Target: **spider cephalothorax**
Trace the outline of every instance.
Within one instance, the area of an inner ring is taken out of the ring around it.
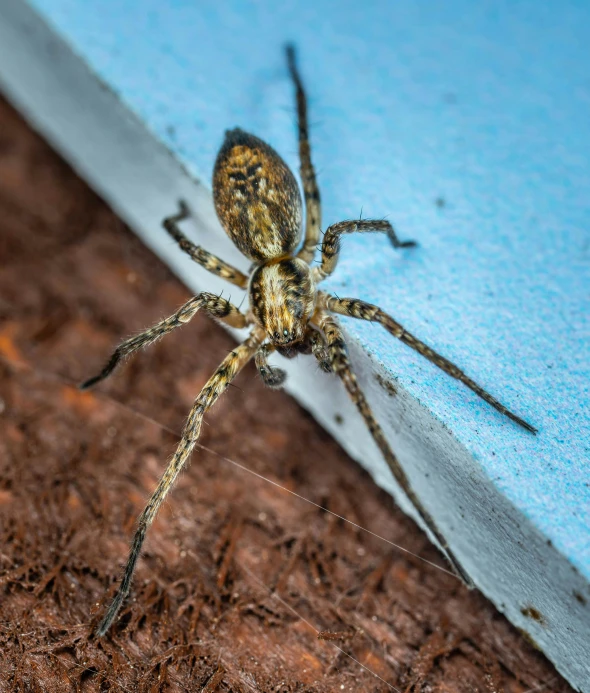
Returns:
[[[177,226],[190,215],[186,204],[181,201],[179,213],[164,220],[164,228],[198,264],[248,292],[251,306],[246,314],[222,297],[204,292],[190,299],[176,313],[119,346],[100,374],[81,385],[87,388],[110,374],[120,360],[190,320],[201,307],[211,316],[237,328],[251,327],[250,336],[228,354],[198,395],[186,423],[179,446],[139,519],[120,587],[96,633],[106,634],[130,588],[131,580],[146,532],[177,476],[186,463],[199,437],[203,416],[246,363],[253,358],[262,378],[272,388],[283,384],[285,372],[268,364],[267,357],[274,351],[289,358],[301,353],[312,353],[323,370],[340,378],[382,453],[395,479],[439,542],[456,573],[469,585],[470,579],[447,544],[436,524],[415,494],[406,475],[390,447],[352,371],[343,334],[334,313],[381,324],[387,331],[473,390],[489,404],[531,432],[536,430],[503,406],[453,364],[424,344],[378,307],[354,298],[339,298],[318,290],[316,286],[336,269],[341,235],[356,232],[385,232],[395,248],[414,246],[413,241],[400,242],[389,222],[382,220],[349,220],[330,225],[323,236],[320,265],[311,267],[319,240],[321,228],[320,198],[310,154],[306,98],[296,66],[293,48],[287,48],[288,67],[296,89],[301,170],[306,210],[305,236],[301,249],[302,207],[298,185],[290,170],[274,149],[256,137],[238,129],[228,131],[216,161],[213,178],[214,202],[220,221],[234,244],[255,264],[248,275],[189,241]]]
[[[286,258],[280,260],[270,261],[254,270],[250,284],[250,310],[256,323],[264,329],[275,347],[286,347],[304,341],[309,321],[314,314],[316,293],[310,267],[305,261],[297,258]]]

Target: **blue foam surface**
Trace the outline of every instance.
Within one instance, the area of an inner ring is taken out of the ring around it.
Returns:
[[[349,217],[389,217],[401,237],[419,240],[419,250],[394,251],[383,237],[372,235],[345,238],[340,268],[326,285],[341,296],[358,296],[381,305],[408,328],[459,365],[497,397],[540,429],[538,437],[525,433],[376,326],[349,321],[347,327],[362,338],[369,352],[400,378],[400,383],[448,426],[503,492],[588,579],[590,575],[590,318],[590,3],[570,0],[557,3],[451,0],[445,3],[329,1],[266,3],[262,2],[171,0],[32,0],[37,7],[103,79],[200,180],[209,181],[224,129],[238,125],[270,142],[296,171],[298,166],[292,89],[281,48],[290,39],[300,50],[300,65],[311,100],[312,144],[323,197],[324,226]]]

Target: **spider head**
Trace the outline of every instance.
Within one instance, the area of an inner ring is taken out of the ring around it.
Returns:
[[[315,291],[309,266],[303,261],[293,257],[267,263],[257,268],[253,274],[250,285],[250,302],[252,312],[257,322],[264,328],[273,344],[278,347],[288,347],[303,341],[306,333],[307,324],[313,313],[315,305]]]

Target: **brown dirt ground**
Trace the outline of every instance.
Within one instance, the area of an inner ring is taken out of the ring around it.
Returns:
[[[314,691],[413,691],[519,693],[533,690],[571,692],[547,661],[479,594],[466,591],[457,580],[223,459],[237,460],[253,471],[429,559],[443,564],[422,533],[303,410],[284,393],[266,390],[250,366],[209,414],[201,442],[215,452],[198,450],[150,532],[129,601],[108,637],[100,641],[89,637],[118,578],[136,518],[178,440],[177,433],[196,393],[233,343],[228,335],[203,315],[129,362],[96,391],[81,393],[73,385],[96,372],[119,340],[167,315],[187,299],[187,290],[4,102],[0,101],[0,586],[0,691]],[[337,633],[335,642],[318,640],[318,631]]]

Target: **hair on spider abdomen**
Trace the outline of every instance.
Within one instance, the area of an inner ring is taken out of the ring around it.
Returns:
[[[298,185],[293,174],[275,150],[257,137],[237,128],[226,131],[224,141],[216,159],[213,175],[213,194],[216,211],[225,230],[243,255],[256,262],[261,262],[289,255],[297,246],[301,238],[302,204]]]
[[[196,263],[242,289],[248,289],[250,305],[246,314],[223,297],[204,292],[192,298],[174,314],[119,345],[101,372],[81,385],[87,388],[110,375],[121,360],[192,319],[201,308],[213,317],[235,328],[251,327],[249,336],[229,353],[199,393],[190,412],[180,442],[159,483],[140,516],[119,589],[96,631],[99,636],[106,634],[130,588],[132,577],[148,528],[199,438],[203,417],[243,367],[253,358],[264,382],[270,387],[281,387],[286,372],[267,363],[273,352],[289,358],[312,353],[322,370],[340,378],[399,485],[439,543],[456,574],[469,585],[471,581],[433,519],[414,492],[402,467],[394,454],[359,385],[349,360],[344,335],[334,314],[380,323],[388,332],[474,391],[494,408],[531,432],[536,430],[506,408],[458,368],[407,331],[382,309],[355,298],[341,299],[317,289],[317,285],[337,268],[341,235],[359,232],[384,232],[395,249],[415,246],[413,241],[400,241],[390,223],[383,220],[348,220],[331,225],[324,234],[320,266],[312,267],[321,232],[321,206],[308,136],[307,101],[295,60],[295,49],[289,45],[286,52],[288,69],[295,88],[298,119],[300,169],[306,206],[305,231],[302,247],[297,251],[302,232],[302,201],[295,178],[278,153],[262,140],[237,128],[227,131],[213,170],[213,191],[215,207],[221,223],[237,248],[255,264],[248,275],[190,241],[179,228],[179,223],[189,217],[189,207],[181,200],[178,212],[162,221],[167,232]]]

